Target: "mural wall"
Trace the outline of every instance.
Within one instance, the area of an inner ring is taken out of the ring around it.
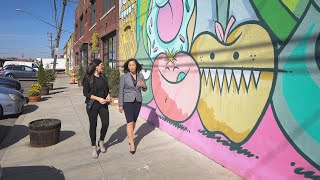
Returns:
[[[316,0],[169,0],[121,0],[120,17],[120,53],[123,61],[134,56],[143,66],[142,72],[150,89],[143,94],[143,105],[140,115],[166,132],[247,179],[320,179],[320,33],[320,2]]]

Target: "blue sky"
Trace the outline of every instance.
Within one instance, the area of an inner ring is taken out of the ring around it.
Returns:
[[[42,19],[47,22],[55,25],[53,12],[54,6],[54,0],[1,0],[0,21],[0,57],[3,58],[8,57],[27,58],[50,57],[50,36],[46,33],[51,32],[53,36],[52,40],[56,40],[56,28],[53,27],[25,13],[16,11],[16,9],[21,9],[28,12],[37,17]],[[59,47],[59,53],[63,53],[63,48],[70,37],[74,29],[74,10],[77,4],[75,0],[68,1],[65,13],[62,29],[70,32],[62,32]],[[58,20],[59,22],[62,9],[62,0],[56,0]]]

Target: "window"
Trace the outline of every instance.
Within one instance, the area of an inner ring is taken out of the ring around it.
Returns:
[[[116,68],[116,33],[114,32],[106,36],[103,40],[103,60],[108,62],[110,68]]]
[[[104,14],[110,10],[115,4],[114,5],[114,0],[103,0],[103,14]]]
[[[33,69],[29,67],[24,66],[24,70],[28,72],[33,72]]]
[[[14,66],[14,70],[21,71],[22,71],[22,67],[20,66]]]
[[[13,66],[8,66],[3,69],[7,70],[13,70]]]
[[[95,0],[91,0],[91,27],[95,24],[96,20],[96,5]]]
[[[74,30],[75,35],[75,39],[77,42],[78,38],[78,24],[76,24],[75,27],[75,32]]]
[[[84,32],[84,25],[83,22],[84,24],[83,19],[83,15],[81,15],[80,20],[80,37],[82,37]]]

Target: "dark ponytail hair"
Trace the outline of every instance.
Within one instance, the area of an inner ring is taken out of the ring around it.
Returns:
[[[90,62],[92,63],[89,63],[88,67],[87,67],[85,76],[83,80],[84,82],[84,80],[88,80],[90,84],[90,86],[93,82],[93,76],[97,66],[99,66],[100,62],[101,63],[103,62],[99,59],[95,59]]]

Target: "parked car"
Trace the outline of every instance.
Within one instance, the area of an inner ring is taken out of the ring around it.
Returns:
[[[4,87],[14,89],[20,91],[22,94],[24,91],[24,89],[23,89],[19,80],[12,78],[4,77],[0,76],[0,87]]]
[[[3,63],[3,67],[10,65],[23,65],[31,67],[34,69],[36,69],[38,72],[38,64],[34,62],[20,61],[6,61]]]
[[[28,66],[22,65],[8,65],[4,67],[3,70],[0,70],[0,76],[5,76],[11,78],[37,78],[37,70],[34,69]]]
[[[0,87],[0,120],[4,115],[8,115],[19,114],[23,111],[24,107],[26,104],[26,100],[22,93],[16,90],[11,89],[3,87]]]

